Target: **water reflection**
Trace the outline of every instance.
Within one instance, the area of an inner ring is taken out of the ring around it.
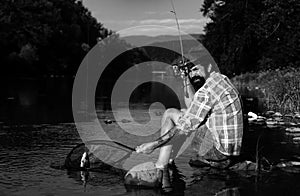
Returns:
[[[123,186],[124,180],[124,175],[118,175],[114,173],[107,171],[102,170],[98,172],[82,171],[68,171],[67,173],[68,177],[74,180],[81,185],[84,191],[88,191],[86,186],[103,187],[110,188],[114,189],[117,186]],[[177,196],[185,195],[184,190],[185,192],[185,183],[184,178],[185,178],[175,165],[172,165],[169,169],[170,178],[167,180],[170,180],[171,188],[167,190],[163,189],[142,188],[134,186],[124,186],[126,192],[119,195],[132,195],[138,196],[151,195],[179,195]],[[118,195],[120,194],[113,194]]]
[[[72,120],[71,96],[73,83],[73,78],[41,78],[37,79],[29,78],[0,78],[0,121],[12,124],[29,124],[48,123],[67,122],[71,122]]]
[[[300,191],[300,187],[296,184],[292,185],[291,182],[299,182],[300,176],[278,170],[275,170],[271,172],[266,172],[258,173],[254,171],[223,171],[211,169],[205,170],[199,170],[191,177],[195,179],[192,184],[187,188],[187,193],[192,193],[197,191],[203,195],[299,195]]]

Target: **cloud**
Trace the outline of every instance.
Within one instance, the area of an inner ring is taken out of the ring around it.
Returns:
[[[133,26],[131,25],[135,25],[139,22],[136,20],[104,20],[103,23],[106,24],[122,25],[128,25]]]
[[[128,25],[172,25],[176,24],[176,23],[175,19],[167,18],[165,19],[155,19],[137,20],[106,20],[105,23],[121,24]],[[202,24],[207,22],[209,20],[205,18],[201,19],[179,19],[178,21],[180,25],[193,24]]]
[[[136,34],[142,35],[146,34],[153,35],[170,34],[164,30],[162,30],[155,26],[156,25],[164,26],[169,27],[176,28],[177,30],[177,27],[175,19],[170,18],[166,18],[164,19],[157,19],[135,20],[109,20],[104,23],[109,23],[112,25],[118,26],[124,29],[127,28],[138,26],[143,26],[145,27],[138,29],[140,30]],[[191,19],[180,19],[178,20],[180,27],[181,31],[188,33],[203,33],[203,29],[205,25],[209,20],[205,18],[201,19],[189,18]]]
[[[178,35],[178,32],[176,28],[168,27],[164,26],[152,25],[143,25],[145,26],[140,25],[139,26],[133,27],[119,32],[121,37],[123,37],[135,35],[145,35],[149,36],[166,35]]]
[[[201,19],[196,19],[192,18],[194,19],[179,19],[178,21],[181,30],[187,33],[203,33],[203,30],[205,25],[209,20],[205,18]],[[165,26],[172,27],[177,29],[177,27],[175,19],[171,19],[167,18],[168,19],[150,19],[138,21],[136,24],[139,25],[160,25]]]
[[[142,20],[138,22],[142,25],[171,25],[176,24],[176,23],[175,19],[148,19],[146,20]],[[179,19],[178,22],[180,25],[185,24],[201,24],[205,21],[207,21],[207,19],[205,18],[203,19]]]
[[[152,25],[146,25],[142,26],[138,26],[122,30],[118,32],[122,38],[123,37],[135,35],[152,36],[165,35],[169,35],[178,36],[178,32],[177,27],[176,25],[172,26]],[[182,26],[181,31],[181,35],[193,34],[197,33],[201,33],[202,29],[198,27],[200,26],[188,25],[190,26]]]
[[[174,19],[148,19],[146,20],[142,20],[138,22],[142,25],[159,25],[166,24],[164,25],[169,24],[175,24],[173,23],[177,24],[176,23]]]

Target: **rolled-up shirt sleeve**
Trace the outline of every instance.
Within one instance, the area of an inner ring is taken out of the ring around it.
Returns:
[[[187,131],[194,130],[198,128],[201,123],[205,120],[212,106],[212,100],[207,90],[201,90],[196,93],[193,100],[183,116],[179,118],[179,119],[176,125],[179,129]]]

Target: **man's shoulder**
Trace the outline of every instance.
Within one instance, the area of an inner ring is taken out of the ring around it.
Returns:
[[[207,81],[207,87],[210,87],[211,90],[215,92],[215,94],[220,95],[227,91],[236,91],[237,94],[238,92],[235,87],[227,76],[222,74],[218,72],[212,72],[210,76]]]
[[[223,79],[227,77],[219,72],[211,72],[207,79],[206,80],[207,82],[212,83],[216,83],[222,80],[225,80]]]
[[[227,84],[228,82],[226,81],[229,81],[228,77],[218,72],[212,72],[208,78],[207,77],[206,83],[208,87],[220,87],[220,85],[222,86],[227,85],[225,86],[229,85]]]
[[[211,71],[209,78],[221,78],[219,79],[229,78],[227,76],[219,72],[217,72],[213,71],[212,73]]]

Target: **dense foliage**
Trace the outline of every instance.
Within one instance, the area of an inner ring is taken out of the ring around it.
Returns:
[[[285,68],[254,73],[247,73],[236,76],[232,78],[232,81],[242,94],[246,96],[254,97],[258,97],[263,102],[265,110],[272,110],[279,111],[284,114],[294,112],[300,112],[300,68],[286,67]]]
[[[98,39],[102,39],[113,33],[108,30],[92,16],[89,10],[83,6],[81,0],[1,0],[0,5],[0,59],[2,74],[19,75],[74,74],[87,51],[96,44]],[[201,10],[204,16],[210,17],[211,21],[206,25],[202,43],[210,52],[219,66],[221,71],[229,76],[237,75],[241,73],[285,67],[297,67],[299,63],[299,50],[300,27],[298,23],[300,17],[299,10],[300,6],[297,0],[204,0]]]
[[[0,55],[1,73],[7,75],[7,74],[16,76],[21,75],[62,74],[74,74],[82,59],[89,49],[97,43],[97,39],[106,37],[111,32],[106,29],[93,17],[88,9],[83,6],[81,1],[73,0],[2,0],[0,3],[0,22],[1,26],[0,31]]]
[[[201,10],[204,16],[210,17],[211,21],[206,25],[205,29],[204,44],[211,53],[217,62],[222,72],[230,76],[246,72],[270,69],[274,69],[282,67],[297,67],[299,64],[299,59],[300,45],[299,41],[300,37],[300,27],[299,23],[300,19],[300,5],[298,0],[205,0]]]

